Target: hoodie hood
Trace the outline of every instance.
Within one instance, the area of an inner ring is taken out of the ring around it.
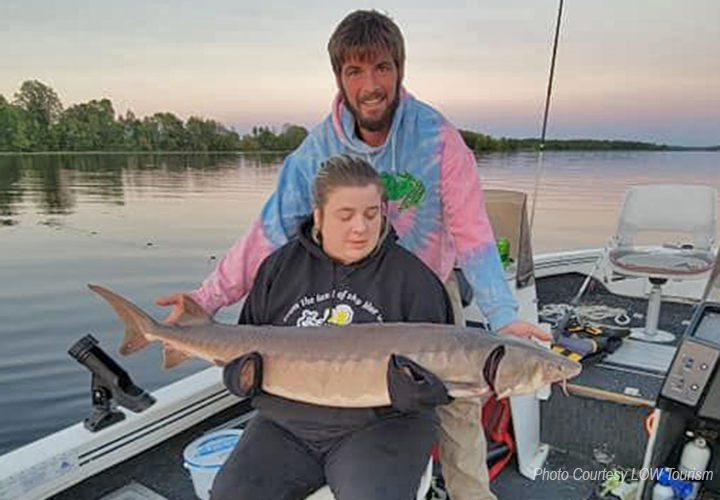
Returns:
[[[314,229],[314,221],[312,216],[308,216],[301,224],[298,239],[304,248],[315,257],[339,265],[344,265],[327,255],[322,248],[320,236]],[[383,224],[377,245],[369,255],[358,261],[352,263],[344,266],[351,268],[358,267],[362,267],[375,258],[387,252],[391,242],[393,243],[397,241],[398,237],[394,230],[384,216]]]
[[[396,136],[405,115],[406,100],[411,96],[402,86],[399,91],[399,102],[394,114],[389,133],[384,143],[379,146],[372,146],[364,142],[356,133],[356,119],[345,103],[341,92],[337,93],[332,106],[332,121],[333,127],[340,141],[353,152],[364,157],[371,165],[375,166],[375,159],[388,150],[392,157],[392,171],[397,171],[396,152]]]

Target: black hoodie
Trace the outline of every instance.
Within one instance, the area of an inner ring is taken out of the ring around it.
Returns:
[[[397,244],[397,236],[391,227],[371,254],[360,261],[347,265],[338,262],[327,256],[312,236],[312,219],[308,218],[301,226],[298,236],[266,258],[261,265],[241,313],[240,322],[247,324],[269,324],[281,326],[315,326],[328,323],[341,324],[376,322],[415,322],[452,323],[451,307],[442,284],[433,272],[417,257]]]
[[[329,258],[312,236],[312,217],[301,224],[299,235],[266,258],[258,270],[254,283],[241,312],[240,323],[257,325],[270,324],[280,326],[318,326],[324,324],[340,324],[379,322],[410,322],[453,323],[452,309],[443,285],[433,272],[417,257],[397,244],[397,236],[391,226],[371,254],[358,262],[346,265]],[[353,409],[324,407],[296,402],[270,395],[263,394],[254,398],[253,403],[264,416],[277,422],[302,438],[315,441],[324,441],[361,427],[392,412],[386,409]]]

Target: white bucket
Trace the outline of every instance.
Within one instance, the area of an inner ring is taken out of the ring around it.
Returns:
[[[190,471],[196,495],[200,500],[208,500],[211,488],[216,475],[223,464],[236,445],[243,431],[239,429],[226,429],[206,434],[195,440],[185,447],[183,454],[184,462],[184,467]]]

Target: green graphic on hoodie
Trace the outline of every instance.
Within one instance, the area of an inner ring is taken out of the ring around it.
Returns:
[[[385,172],[381,174],[381,178],[386,190],[389,201],[402,200],[399,205],[399,210],[403,211],[410,208],[419,206],[421,203],[426,191],[425,187],[419,179],[406,172],[400,173],[395,175]]]

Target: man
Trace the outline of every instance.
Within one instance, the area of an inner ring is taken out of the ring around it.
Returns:
[[[356,11],[347,16],[337,27],[327,46],[339,92],[333,104],[331,115],[313,130],[297,150],[287,157],[279,177],[278,186],[262,210],[261,216],[220,261],[217,268],[190,296],[212,315],[221,307],[235,303],[249,292],[260,262],[297,232],[301,218],[312,209],[311,183],[323,160],[337,154],[348,153],[364,157],[382,175],[390,200],[389,217],[399,237],[399,243],[422,259],[447,286],[457,321],[464,323],[453,267],[458,262],[473,288],[475,299],[494,330],[523,337],[549,338],[547,333],[531,324],[517,320],[517,305],[506,282],[487,215],[474,156],[464,143],[458,131],[438,111],[412,97],[402,86],[405,60],[404,40],[398,26],[386,16],[374,11]],[[438,409],[442,427],[440,443],[441,462],[450,496],[455,500],[493,499],[487,474],[485,437],[479,423],[480,403],[456,402]],[[181,294],[158,299],[158,305],[175,305],[167,320],[174,321],[182,314]]]

